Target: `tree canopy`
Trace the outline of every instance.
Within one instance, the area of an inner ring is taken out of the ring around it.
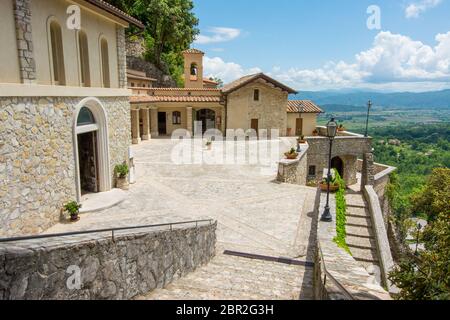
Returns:
[[[181,52],[189,47],[199,33],[198,25],[199,21],[192,11],[194,7],[192,0],[106,0],[110,3],[138,19],[146,26],[143,34],[147,50],[145,55],[145,59],[152,62],[165,71],[170,72],[177,82],[181,82],[181,76],[183,73],[183,58]],[[131,28],[129,32],[133,33],[137,31]],[[169,70],[164,70],[166,66]]]
[[[435,169],[428,180],[427,184],[422,190],[412,197],[411,203],[413,210],[418,210],[428,216],[429,223],[422,232],[419,232],[419,239],[424,246],[424,250],[419,250],[416,257],[408,257],[400,263],[398,267],[390,274],[389,278],[395,285],[401,289],[399,299],[418,300],[450,300],[450,254],[450,169],[446,168],[441,169]]]

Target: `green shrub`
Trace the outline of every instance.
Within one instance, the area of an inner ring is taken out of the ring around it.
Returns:
[[[74,215],[78,214],[80,209],[83,206],[75,201],[72,201],[64,205],[64,210],[70,214],[70,215]]]
[[[337,171],[338,170],[334,170],[335,174],[334,182],[339,184],[339,189],[336,194],[335,199],[336,197],[336,232],[337,234],[333,241],[340,247],[350,254],[352,254],[346,242],[346,225],[347,219],[346,215],[347,211],[347,206],[345,198],[346,187],[345,182],[341,177]]]
[[[126,178],[129,172],[129,168],[127,164],[125,162],[124,164],[118,165],[117,164],[114,171],[118,178],[122,178],[120,179]]]

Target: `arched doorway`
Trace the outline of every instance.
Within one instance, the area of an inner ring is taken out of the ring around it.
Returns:
[[[339,174],[343,179],[344,175],[344,165],[343,160],[339,157],[334,157],[332,160],[332,164],[331,166],[332,168],[337,170]]]
[[[202,133],[204,133],[208,130],[211,129],[215,129],[216,127],[215,113],[213,110],[209,109],[202,109],[198,111],[197,112],[196,117],[196,121],[202,123]]]
[[[81,201],[81,195],[88,193],[104,192],[111,190],[111,185],[109,157],[108,135],[106,114],[99,100],[92,98],[87,98],[80,102],[75,111],[74,118],[74,154],[76,179],[77,201]]]

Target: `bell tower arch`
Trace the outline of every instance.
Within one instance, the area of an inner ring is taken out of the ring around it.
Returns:
[[[203,60],[204,54],[202,51],[195,49],[190,49],[183,51],[184,61],[184,72],[185,88],[204,88],[203,79]]]

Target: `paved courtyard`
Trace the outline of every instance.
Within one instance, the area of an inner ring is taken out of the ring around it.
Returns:
[[[304,266],[282,266],[280,271],[273,267],[273,263],[258,262],[245,258],[222,256],[223,250],[228,250],[269,256],[294,258],[301,261],[312,261],[311,250],[313,245],[310,234],[311,226],[315,223],[312,214],[316,192],[314,188],[275,183],[277,167],[257,164],[249,165],[176,165],[171,161],[171,153],[175,142],[163,139],[155,139],[134,146],[136,170],[136,183],[131,186],[125,201],[110,209],[82,215],[80,221],[74,224],[59,224],[51,228],[48,233],[95,229],[109,227],[130,226],[213,218],[218,221],[218,244],[217,248],[218,256],[209,268],[219,261],[228,261],[230,268],[223,267],[223,273],[235,267],[241,271],[230,272],[234,279],[238,279],[239,272],[249,281],[261,282],[257,276],[263,276],[264,264],[272,278],[283,271],[287,274],[279,277],[277,286],[290,288],[272,296],[287,299],[303,297],[309,297],[311,293],[312,269]],[[213,296],[202,294],[181,295],[185,298],[225,298],[217,292],[221,288],[217,288]],[[285,141],[282,145],[279,156],[292,145]],[[216,285],[222,286],[225,279],[220,272]],[[250,291],[246,297],[262,297],[255,292],[253,296]],[[255,285],[247,285],[252,290],[256,290]],[[292,283],[293,274],[298,282]],[[210,283],[215,278],[209,274]],[[202,154],[212,151],[200,150]],[[265,298],[272,297],[266,292]],[[221,147],[213,144],[213,149]],[[270,282],[264,281],[270,288]],[[193,274],[194,279],[200,274]]]

